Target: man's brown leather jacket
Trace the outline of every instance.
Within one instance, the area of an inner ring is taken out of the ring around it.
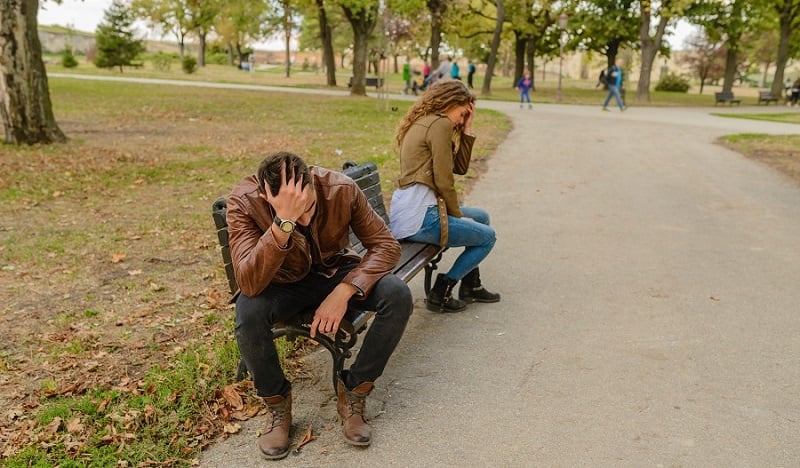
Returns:
[[[260,195],[256,175],[245,177],[233,190],[227,202],[227,221],[234,274],[241,292],[250,297],[257,296],[272,282],[289,283],[298,281],[313,271],[320,274],[331,274],[342,264],[359,263],[342,281],[354,285],[359,291],[358,296],[366,296],[381,278],[392,271],[400,259],[401,248],[381,217],[371,207],[366,197],[353,180],[343,174],[312,166],[311,175],[317,198],[316,210],[308,230],[308,239],[299,229],[292,233],[287,247],[283,248],[276,243],[270,228],[275,216],[274,210]],[[367,249],[363,259],[349,248],[349,227]]]

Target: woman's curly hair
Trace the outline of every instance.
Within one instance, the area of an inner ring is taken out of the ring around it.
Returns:
[[[397,131],[396,140],[398,147],[402,145],[402,141],[410,128],[416,121],[425,116],[445,112],[453,106],[469,104],[475,101],[475,97],[466,86],[461,81],[455,80],[449,80],[445,81],[440,81],[431,86],[416,103],[411,106],[401,122]]]

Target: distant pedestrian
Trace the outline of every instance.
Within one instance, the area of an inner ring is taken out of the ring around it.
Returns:
[[[468,87],[473,90],[473,79],[474,75],[476,72],[476,68],[473,62],[469,60],[468,67]]]
[[[621,67],[622,63],[622,59],[618,58],[613,66],[609,67],[608,71],[606,74],[605,81],[608,88],[608,93],[603,104],[602,111],[608,111],[608,104],[613,96],[617,104],[621,111],[625,111],[627,108],[624,103],[621,94],[623,87],[623,72]]]
[[[422,72],[423,74],[423,80],[426,81],[430,75],[431,73],[431,68],[427,61],[424,64]]]
[[[446,56],[444,60],[440,63],[438,68],[433,72],[433,76],[431,82],[433,83],[443,79],[449,79],[451,76],[451,72],[452,64],[450,56]]]
[[[520,93],[520,108],[523,108],[523,103],[526,102],[528,103],[528,108],[531,109],[532,107],[530,96],[530,92],[533,87],[533,81],[530,72],[526,70],[523,75],[517,83],[516,88]]]
[[[409,62],[407,61],[403,66],[403,70],[402,75],[406,85],[402,92],[403,94],[407,94],[410,89],[414,95],[417,95],[417,85],[413,77],[413,71]]]
[[[797,78],[794,82],[791,89],[791,103],[792,107],[796,106],[800,100],[800,78]]]
[[[450,77],[455,80],[461,80],[460,71],[458,64],[454,61],[451,66],[450,71]]]

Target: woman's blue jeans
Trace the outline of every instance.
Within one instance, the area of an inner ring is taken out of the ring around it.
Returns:
[[[448,242],[447,247],[465,247],[464,251],[460,254],[445,277],[458,282],[471,271],[476,268],[492,249],[496,241],[495,231],[490,225],[489,213],[482,209],[473,207],[461,207],[463,218],[448,216]],[[407,239],[409,240],[423,243],[438,244],[441,236],[441,225],[437,206],[428,207],[422,226],[418,232]]]

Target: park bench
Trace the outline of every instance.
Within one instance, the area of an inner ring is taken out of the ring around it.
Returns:
[[[715,106],[720,103],[727,103],[732,106],[735,103],[740,106],[741,100],[735,98],[732,92],[715,92]]]
[[[333,386],[335,391],[339,372],[343,369],[345,360],[352,356],[351,350],[356,343],[359,334],[364,331],[375,312],[351,306],[346,313],[337,332],[331,337],[325,334],[317,333],[314,340],[328,350],[332,358],[332,372]],[[430,291],[433,272],[441,259],[444,249],[438,245],[401,241],[402,253],[401,258],[394,270],[394,274],[407,283],[417,275],[420,271],[424,270],[424,289],[426,294]],[[365,194],[374,210],[388,223],[388,214],[384,203],[377,166],[371,162],[358,165],[352,162],[346,162],[343,169],[344,173],[354,180]],[[234,276],[229,244],[226,216],[226,199],[220,198],[212,204],[212,213],[217,231],[224,266],[233,302],[238,294],[238,287]],[[316,309],[309,309],[296,314],[290,321],[274,324],[272,331],[275,338],[284,336],[291,341],[300,336],[310,338],[310,326]],[[366,250],[351,231],[350,238],[352,249],[362,255]],[[243,359],[237,368],[237,379],[243,380],[247,372]]]
[[[372,86],[378,89],[382,87],[384,82],[383,78],[373,77],[365,77],[365,86],[368,87]],[[351,76],[348,83],[348,88],[352,87],[354,83],[355,77]]]
[[[775,102],[777,105],[778,99],[778,98],[774,96],[773,95],[771,91],[759,91],[758,102],[759,106],[762,102],[765,102],[767,106],[768,106],[770,102]]]

